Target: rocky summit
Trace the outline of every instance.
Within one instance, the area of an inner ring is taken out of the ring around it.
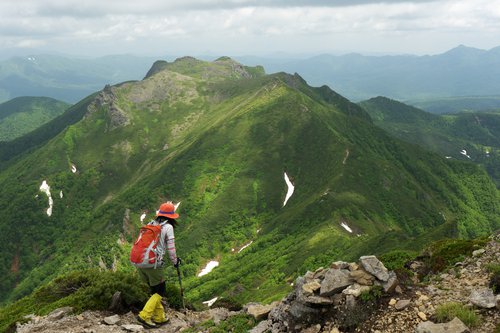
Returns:
[[[497,332],[500,322],[500,296],[490,286],[492,265],[499,265],[500,234],[491,237],[483,248],[474,251],[462,261],[441,273],[428,275],[425,281],[421,282],[418,275],[424,262],[413,261],[408,264],[408,272],[414,273],[409,280],[390,270],[375,256],[363,256],[356,262],[333,261],[330,267],[309,271],[294,282],[294,290],[280,301],[265,305],[255,302],[246,304],[239,312],[223,308],[214,308],[203,311],[186,311],[180,312],[169,309],[166,314],[170,319],[168,324],[155,330],[155,332],[212,332],[212,327],[217,327],[232,317],[244,315],[255,320],[255,326],[247,331],[253,333],[278,333],[293,332],[316,333],[365,332],[380,333],[439,333],[443,332],[466,333],[484,333]],[[87,312],[72,314],[72,308],[61,308],[44,317],[28,315],[24,324],[17,323],[17,333],[38,332],[110,332],[141,332],[145,329],[137,323],[132,312],[121,315],[105,312]],[[475,313],[481,320],[470,327],[457,317],[446,320],[439,319],[439,309],[450,303],[459,304]],[[244,332],[237,329],[230,332]]]

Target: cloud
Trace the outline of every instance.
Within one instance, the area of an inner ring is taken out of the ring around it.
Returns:
[[[319,0],[225,0],[191,0],[177,1],[155,0],[88,0],[84,1],[64,0],[1,0],[0,5],[0,46],[31,45],[64,45],[97,48],[103,45],[118,52],[132,48],[132,52],[137,49],[166,47],[179,50],[221,50],[243,53],[274,48],[290,52],[295,49],[322,50],[335,47],[345,49],[353,46],[386,49],[391,52],[415,42],[438,45],[436,36],[452,41],[467,36],[482,40],[490,39],[489,43],[500,44],[500,40],[490,36],[500,36],[500,0],[417,1]]]

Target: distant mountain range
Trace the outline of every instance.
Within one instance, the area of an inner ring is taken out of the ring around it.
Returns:
[[[34,55],[23,57],[14,57],[0,62],[0,103],[16,97],[25,96],[41,96],[50,97],[70,103],[75,103],[90,94],[101,89],[107,84],[113,84],[129,80],[136,80],[141,79],[155,58],[129,56],[125,55],[109,56],[92,59],[84,58],[72,58],[50,55]]]
[[[242,63],[251,66],[262,65],[268,73],[284,72],[297,73],[313,86],[327,85],[342,95],[353,101],[359,101],[379,96],[383,96],[402,101],[434,113],[455,112],[465,110],[500,109],[500,46],[487,51],[463,46],[459,46],[445,53],[431,56],[398,55],[394,56],[366,56],[358,54],[334,55],[325,54],[305,59],[295,59],[284,57],[234,57]],[[45,55],[12,58],[0,62],[0,102],[19,96],[46,96],[72,103],[76,102],[93,92],[102,89],[105,84],[112,84],[124,81],[142,79],[150,65],[156,59],[144,57],[126,56],[111,56],[93,59],[79,59]]]
[[[141,223],[153,217],[158,204],[167,199],[179,202],[180,219],[176,234],[177,252],[184,260],[182,271],[187,298],[195,303],[219,296],[230,297],[242,302],[277,300],[287,294],[296,278],[311,269],[328,265],[336,258],[351,260],[365,254],[381,254],[393,249],[420,249],[431,241],[447,237],[469,237],[488,234],[500,226],[500,199],[498,190],[483,168],[466,160],[451,159],[393,137],[375,125],[365,110],[327,87],[312,88],[298,75],[282,73],[266,75],[262,67],[247,67],[225,56],[210,62],[184,57],[173,62],[157,61],[142,80],[108,86],[82,100],[42,127],[0,147],[2,162],[0,173],[0,244],[0,303],[18,299],[63,273],[94,268],[113,269],[134,274],[127,255]],[[208,274],[199,276],[207,264],[214,261],[220,264]],[[169,267],[167,275],[176,282],[176,272]],[[70,285],[63,293],[75,292]]]
[[[405,101],[431,100],[445,97],[482,96],[500,96],[500,46],[487,51],[463,46],[459,46],[445,53],[431,56],[398,55],[394,56],[366,56],[358,54],[349,54],[337,56],[327,54],[305,59],[290,59],[247,57],[235,57],[240,61],[249,65],[262,64],[269,73],[281,71],[288,72],[297,72],[310,84],[314,86],[327,85],[342,95],[354,101],[358,101],[378,96],[385,96],[395,99]],[[500,99],[496,97],[496,102],[493,106],[500,108]]]

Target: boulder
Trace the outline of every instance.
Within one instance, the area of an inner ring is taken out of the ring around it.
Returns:
[[[125,331],[132,332],[144,332],[144,328],[142,325],[132,324],[123,324],[125,325],[121,325],[121,326]]]
[[[265,320],[263,321],[262,321],[256,326],[255,327],[248,331],[248,333],[263,333],[268,332],[271,325],[271,323],[269,320]]]
[[[318,280],[314,280],[314,281],[302,285],[302,291],[306,294],[312,294],[319,289],[320,289],[321,285]]]
[[[360,262],[363,268],[369,273],[373,275],[378,279],[385,282],[389,279],[389,274],[387,269],[379,259],[372,255],[370,256],[364,256],[360,257]]]
[[[352,281],[350,278],[349,271],[344,269],[329,269],[325,275],[324,279],[321,283],[320,296],[330,296],[344,289],[352,283]]]
[[[484,252],[485,254],[485,249],[479,249],[472,252],[473,257],[476,257],[482,255]]]
[[[112,315],[114,316],[109,316],[104,318],[104,323],[108,325],[117,325],[120,321],[121,319],[119,315]]]
[[[342,261],[335,261],[337,262],[333,262],[330,266],[330,268],[335,269],[348,269],[350,265],[349,263]]]
[[[383,288],[386,293],[390,293],[394,292],[396,288],[399,284],[399,280],[397,279],[397,275],[392,271],[391,271],[388,273],[389,277],[386,281],[381,284]]]
[[[303,322],[308,322],[317,317],[321,310],[313,308],[301,303],[296,301],[293,301],[289,308],[289,313],[296,321]]]
[[[429,321],[422,322],[416,327],[415,333],[452,333],[450,332],[457,333],[470,333],[469,328],[459,319],[455,317],[454,319],[447,323],[436,324]]]
[[[309,296],[299,299],[301,302],[313,305],[330,305],[334,303],[335,302],[331,299],[332,298],[313,295],[311,296]]]
[[[470,299],[471,303],[472,303],[477,306],[483,308],[492,308],[496,307],[496,297],[491,289],[487,288],[482,288],[484,289],[475,290],[471,292]]]
[[[361,293],[366,292],[370,290],[370,287],[365,285],[363,285],[363,286],[357,283],[354,283],[343,290],[342,293],[346,295],[351,295],[355,297],[361,296],[360,295]]]
[[[53,310],[47,317],[49,317],[47,319],[51,321],[58,320],[69,314],[73,312],[73,308],[71,307],[64,307]]]
[[[409,300],[403,299],[405,300],[401,300],[397,301],[395,305],[394,304],[395,309],[399,311],[404,309],[409,306],[409,305],[411,301]]]
[[[259,303],[250,303],[246,305],[245,304],[244,311],[247,313],[252,316],[257,320],[261,320],[267,318],[271,310],[276,307],[277,303],[278,302],[274,302],[268,305],[262,305]]]
[[[373,285],[374,276],[365,271],[361,269],[357,269],[359,270],[352,270],[350,273],[350,277],[359,284],[362,285],[369,286]]]

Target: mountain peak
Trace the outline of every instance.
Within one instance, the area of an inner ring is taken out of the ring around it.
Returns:
[[[236,79],[258,77],[265,74],[264,69],[262,66],[251,67],[245,66],[229,57],[225,56],[217,59],[211,62],[200,60],[190,56],[185,56],[177,59],[170,63],[161,59],[156,61],[146,75],[145,79],[150,77],[155,74],[164,70],[167,70],[179,73],[184,75],[211,81],[230,78]]]

